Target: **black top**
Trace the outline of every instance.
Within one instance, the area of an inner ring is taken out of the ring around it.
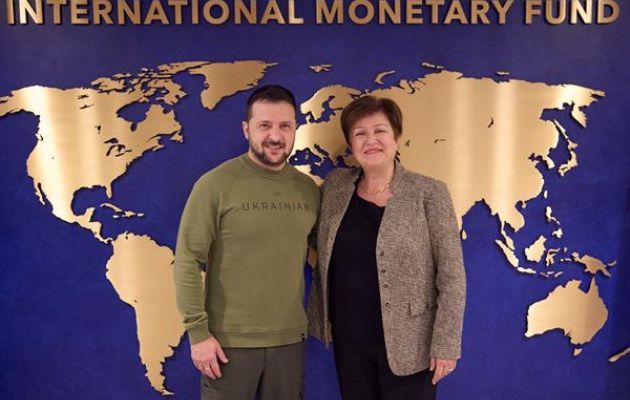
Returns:
[[[337,233],[331,256],[329,273],[330,301],[330,318],[332,326],[333,339],[365,343],[382,343],[384,337],[382,323],[376,255],[376,244],[380,225],[385,207],[381,207],[359,197],[355,191]]]

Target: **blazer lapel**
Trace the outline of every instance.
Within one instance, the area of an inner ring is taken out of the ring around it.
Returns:
[[[395,230],[396,226],[390,226],[394,220],[393,216],[397,214],[404,203],[403,196],[403,183],[405,171],[404,167],[397,161],[395,163],[395,168],[391,186],[392,196],[387,202],[384,211],[377,237],[376,253],[378,254],[380,250],[378,249],[383,249],[385,246],[383,235],[386,235],[388,231]]]

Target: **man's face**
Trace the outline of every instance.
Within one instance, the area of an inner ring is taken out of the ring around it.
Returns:
[[[292,105],[286,102],[279,102],[257,101],[251,106],[251,119],[242,123],[243,132],[249,143],[249,157],[255,162],[265,168],[273,170],[279,170],[283,168],[293,148],[296,128],[295,110]]]

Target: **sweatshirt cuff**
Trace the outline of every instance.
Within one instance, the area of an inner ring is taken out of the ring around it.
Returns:
[[[190,344],[195,344],[207,339],[212,336],[206,324],[200,324],[195,326],[187,328],[187,332],[189,337]]]

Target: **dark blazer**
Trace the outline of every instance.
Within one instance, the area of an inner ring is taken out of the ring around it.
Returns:
[[[389,366],[396,375],[407,375],[429,368],[430,358],[460,359],[462,329],[465,298],[465,276],[459,231],[450,196],[445,183],[411,172],[397,163],[391,189],[394,195],[387,202],[378,234],[376,253],[384,334]],[[308,308],[310,333],[327,344],[331,341],[328,307],[328,273],[331,254],[337,232],[361,173],[358,169],[338,168],[330,173],[322,187],[322,202],[317,236],[318,250],[318,264],[314,270]]]

